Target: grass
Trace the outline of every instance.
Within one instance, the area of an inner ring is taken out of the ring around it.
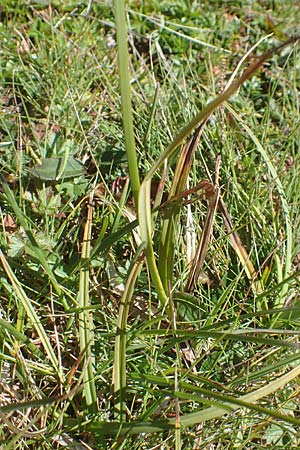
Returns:
[[[2,449],[104,448],[119,449],[181,448],[220,449],[299,448],[298,382],[300,353],[298,349],[299,311],[299,48],[293,43],[269,55],[254,74],[255,55],[262,55],[296,33],[300,10],[291,0],[282,12],[281,2],[202,2],[130,2],[124,15],[124,2],[92,2],[88,5],[65,2],[7,2],[1,7],[0,94],[1,171],[0,366],[0,440]],[[248,66],[248,77],[240,78]]]

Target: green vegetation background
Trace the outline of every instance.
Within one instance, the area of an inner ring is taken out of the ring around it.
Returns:
[[[209,207],[204,198],[182,209],[176,239],[172,284],[172,314],[161,306],[146,267],[136,266],[142,249],[127,223],[135,219],[134,203],[130,189],[122,123],[114,9],[110,1],[73,2],[65,1],[3,1],[0,7],[0,161],[3,178],[0,194],[1,217],[0,322],[0,439],[3,449],[103,448],[146,449],[154,448],[219,449],[300,448],[297,377],[257,403],[240,406],[232,413],[232,397],[237,398],[272,384],[298,366],[299,294],[299,210],[300,68],[299,49],[292,45],[270,59],[230,100],[211,116],[204,129],[189,174],[189,188],[206,179],[214,180],[217,155],[223,156],[219,176],[220,191],[236,230],[256,269],[263,291],[257,294],[233,248],[220,213],[216,214],[213,231],[200,280],[192,293],[184,295],[190,260],[189,226],[199,238]],[[129,1],[126,9],[134,131],[141,180],[181,128],[203,107],[220,93],[245,54],[260,41],[259,45],[250,53],[247,62],[297,32],[300,16],[298,1],[216,1]],[[49,165],[50,181],[35,177],[32,169],[52,157],[83,163],[85,174],[57,177]],[[178,155],[169,161],[161,202],[167,201]],[[155,255],[159,262],[159,239],[164,213],[159,211],[153,236]],[[113,389],[116,368],[126,369],[126,383],[119,394]],[[204,409],[224,407],[227,411],[206,422]],[[87,229],[90,192],[94,192],[92,227]],[[179,416],[198,413],[197,419],[180,427]],[[115,345],[121,329],[127,331],[120,350]],[[133,276],[137,276],[132,294],[127,290]],[[161,176],[156,173],[152,201]],[[91,249],[86,244],[87,231],[91,231]],[[128,311],[121,308],[125,292]]]

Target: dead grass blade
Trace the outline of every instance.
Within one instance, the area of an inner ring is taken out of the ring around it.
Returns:
[[[261,283],[258,279],[258,275],[245,248],[244,247],[238,234],[234,229],[231,218],[229,214],[225,204],[222,198],[220,198],[218,207],[223,217],[223,220],[232,246],[244,268],[247,276],[251,283],[251,287],[255,295],[256,294],[260,294],[263,290]]]
[[[215,186],[215,191],[211,199],[210,198],[209,208],[199,243],[196,252],[189,275],[185,290],[187,292],[191,292],[195,289],[206,255],[212,232],[215,215],[216,211],[218,207],[219,197],[219,188]]]
[[[167,217],[164,221],[161,234],[159,253],[160,256],[158,266],[159,273],[163,281],[164,287],[167,293],[169,282],[172,286],[173,258],[174,260],[174,239],[176,239],[176,232],[178,225],[179,215],[181,207],[178,200],[186,195],[186,190],[185,192],[188,177],[193,159],[194,154],[204,126],[200,126],[195,132],[191,139],[184,147],[178,159],[175,170],[174,176],[168,198],[168,205],[173,201],[174,205],[171,217]],[[178,204],[175,206],[175,201]]]

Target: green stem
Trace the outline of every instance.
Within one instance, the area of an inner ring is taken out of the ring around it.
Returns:
[[[141,271],[143,263],[143,258],[139,258],[143,250],[143,245],[138,248],[136,254],[136,259],[130,267],[126,285],[121,299],[118,317],[117,329],[114,354],[114,384],[115,406],[115,411],[116,419],[122,422],[126,421],[126,355],[128,334],[127,333],[127,324],[129,309],[133,294],[136,281]]]
[[[138,205],[138,200],[140,185],[134,135],[132,107],[131,100],[131,93],[129,75],[129,64],[128,41],[124,0],[115,0],[114,5],[116,25],[117,44],[118,56],[118,62],[120,81],[121,105],[125,143],[128,165],[135,205]]]

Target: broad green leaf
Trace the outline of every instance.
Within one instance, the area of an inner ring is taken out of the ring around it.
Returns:
[[[63,179],[72,178],[80,176],[85,175],[85,169],[82,163],[73,157],[69,157],[67,158],[44,158],[41,165],[37,165],[32,168],[28,169],[29,173],[34,176],[42,180],[50,181],[54,181],[59,179]]]

